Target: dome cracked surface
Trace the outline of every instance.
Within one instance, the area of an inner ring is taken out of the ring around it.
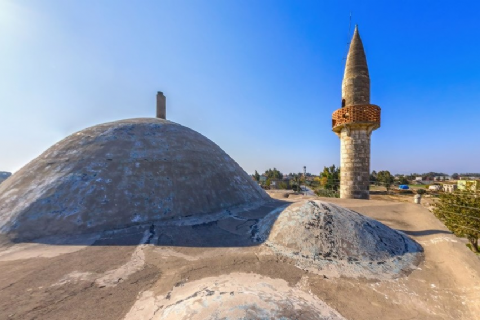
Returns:
[[[32,239],[44,236],[78,234],[101,231],[161,220],[214,213],[244,205],[259,205],[269,200],[268,196],[235,161],[213,142],[193,130],[169,121],[154,118],[124,120],[96,125],[73,134],[57,143],[17,172],[0,186],[0,232],[19,239]]]

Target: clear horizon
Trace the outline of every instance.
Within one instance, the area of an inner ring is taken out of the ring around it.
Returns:
[[[372,134],[371,169],[403,174],[433,172],[457,173],[480,172],[480,131],[476,128],[480,119],[480,61],[477,57],[480,46],[477,40],[480,29],[476,16],[480,3],[470,0],[461,5],[445,1],[405,1],[401,3],[370,1],[261,1],[144,1],[140,3],[113,0],[68,2],[57,0],[0,0],[0,106],[2,113],[0,148],[0,171],[16,171],[54,144],[68,135],[93,125],[128,118],[155,117],[155,92],[163,91],[167,98],[167,119],[196,130],[219,145],[248,173],[259,172],[275,167],[283,173],[306,171],[317,175],[327,166],[340,164],[339,139],[331,130],[331,115],[340,105],[342,79],[348,42],[357,23],[366,52],[371,81],[371,103],[382,107],[382,126]],[[349,13],[353,19],[349,33]]]

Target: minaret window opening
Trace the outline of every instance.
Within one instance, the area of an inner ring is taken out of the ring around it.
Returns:
[[[345,107],[346,102],[345,99],[342,99],[342,102],[341,106],[342,108]]]

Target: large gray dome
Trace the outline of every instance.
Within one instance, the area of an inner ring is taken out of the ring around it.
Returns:
[[[194,215],[205,215],[247,204],[252,205],[260,204],[268,200],[268,196],[235,161],[213,142],[193,130],[169,121],[153,118],[125,120],[102,124],[74,133],[50,148],[0,185],[0,232],[22,240],[54,235],[79,234],[106,230],[154,221]]]

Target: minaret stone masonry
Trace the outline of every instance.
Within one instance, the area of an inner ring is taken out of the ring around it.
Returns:
[[[359,33],[356,26],[350,46],[345,68],[344,78],[342,84],[342,107],[332,114],[332,130],[339,136],[341,144],[341,151],[340,168],[341,172],[340,181],[340,197],[350,199],[369,199],[370,155],[370,139],[372,131],[380,128],[380,107],[370,104],[370,81],[365,53]]]
[[[370,155],[370,134],[367,128],[350,128],[350,131],[346,126],[340,133],[341,150],[340,179],[340,198],[359,199],[369,199]]]

